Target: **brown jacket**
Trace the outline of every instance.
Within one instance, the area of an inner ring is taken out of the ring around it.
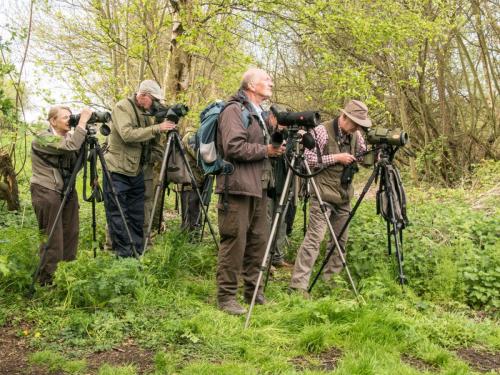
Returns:
[[[217,131],[217,137],[218,149],[222,151],[223,158],[234,165],[234,173],[230,175],[221,175],[217,176],[216,193],[223,193],[227,184],[229,194],[252,196],[261,198],[263,189],[267,188],[267,186],[262,186],[262,178],[264,165],[267,159],[267,149],[264,136],[263,131],[256,117],[252,116],[249,126],[245,129],[242,119],[242,109],[240,103],[230,104],[222,113]]]
[[[32,159],[32,175],[30,182],[61,193],[63,186],[63,178],[59,169],[55,167],[60,165],[70,172],[72,171],[73,164],[76,160],[76,154],[85,140],[86,130],[77,125],[73,134],[66,138],[54,134],[48,130],[36,136],[32,143],[31,157]],[[39,156],[42,154],[43,158]]]

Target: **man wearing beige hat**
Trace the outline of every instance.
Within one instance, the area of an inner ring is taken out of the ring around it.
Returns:
[[[353,189],[351,181],[348,177],[356,160],[355,154],[366,149],[365,143],[360,131],[371,127],[371,121],[368,115],[368,108],[363,102],[356,100],[350,100],[341,112],[340,116],[332,120],[326,122],[315,128],[313,133],[319,152],[315,149],[311,150],[305,150],[304,155],[311,168],[322,167],[326,168],[314,178],[322,199],[326,206],[327,213],[337,236],[348,219],[350,209],[350,202],[353,196]],[[327,228],[325,217],[320,208],[317,197],[312,194],[310,208],[310,218],[306,235],[297,255],[290,284],[291,290],[296,290],[307,297],[307,290],[312,269],[318,255],[321,243],[325,235]],[[324,269],[323,278],[328,281],[333,274],[341,272],[343,266],[340,257],[336,251]],[[337,241],[344,250],[347,239],[347,229]]]
[[[159,153],[160,160],[162,149],[157,147],[160,133],[175,129],[175,124],[166,120],[159,124],[153,124],[153,116],[147,116],[155,101],[163,101],[163,95],[160,87],[154,80],[145,80],[140,83],[137,93],[117,103],[112,112],[112,118],[111,133],[108,138],[108,147],[105,157],[112,178],[113,186],[117,193],[133,242],[137,254],[135,254],[126,231],[117,205],[112,196],[110,183],[105,177],[104,182],[104,194],[107,222],[113,250],[121,257],[129,257],[139,254],[143,248],[143,238],[145,190],[145,174],[149,173],[155,152]]]

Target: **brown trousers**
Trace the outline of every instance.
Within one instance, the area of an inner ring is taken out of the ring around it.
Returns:
[[[267,209],[267,194],[264,190],[261,198],[238,195],[228,195],[228,209],[224,209],[222,202],[223,194],[219,196],[218,213],[218,223],[221,240],[218,257],[217,280],[217,295],[219,303],[235,298],[237,292],[239,275],[242,274],[244,283],[244,292],[246,297],[251,297],[254,291],[269,235],[269,226],[266,213]]]
[[[326,219],[320,208],[318,200],[312,196],[310,207],[310,215],[309,222],[306,234],[301,246],[298,251],[289,287],[306,290],[308,287],[309,281],[314,265],[319,254],[321,244],[328,230]],[[342,205],[335,205],[326,203],[326,207],[327,215],[337,237],[348,218],[350,211],[350,203],[346,203]],[[323,272],[323,280],[329,280],[334,273],[340,273],[343,268],[342,261],[336,248],[334,252],[330,258]],[[340,246],[345,250],[346,243],[348,238],[348,230],[346,229],[341,237],[337,239]],[[327,249],[334,245],[332,240],[329,242]],[[346,256],[345,252],[342,253]]]
[[[46,248],[42,243],[39,250],[40,258],[40,270],[38,279],[41,284],[51,282],[59,261],[70,261],[76,258],[78,242],[79,226],[79,210],[78,197],[76,191],[72,192],[64,207],[60,218],[56,224],[53,236]],[[62,201],[60,193],[46,188],[36,184],[31,184],[32,203],[39,225],[39,229],[44,236],[47,237],[56,219],[57,213]]]

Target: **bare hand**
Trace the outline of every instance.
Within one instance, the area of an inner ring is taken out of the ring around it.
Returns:
[[[93,112],[93,110],[89,108],[85,108],[81,111],[80,116],[80,118],[78,124],[78,126],[84,129],[86,128],[86,125],[91,116]]]
[[[274,147],[270,144],[268,145],[267,146],[267,156],[270,157],[277,157],[282,155],[286,150],[285,146],[275,147]]]
[[[343,165],[348,165],[355,161],[356,159],[354,156],[348,153],[341,153],[339,154],[335,154],[334,157],[336,163],[339,163]]]
[[[172,130],[176,128],[176,124],[170,121],[165,121],[159,124],[160,128],[160,132],[166,132]]]

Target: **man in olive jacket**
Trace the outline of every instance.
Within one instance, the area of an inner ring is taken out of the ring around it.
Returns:
[[[261,115],[262,110],[260,104],[271,96],[273,84],[269,75],[261,69],[250,69],[243,76],[240,91],[231,100],[221,114],[217,133],[218,147],[222,152],[224,159],[234,165],[234,174],[217,176],[216,191],[219,195],[218,214],[218,222],[221,241],[218,257],[217,280],[217,295],[219,308],[229,314],[240,315],[247,311],[236,301],[239,274],[243,273],[245,301],[250,302],[255,287],[269,234],[269,225],[266,217],[267,197],[267,189],[270,178],[271,168],[268,158],[281,155],[284,151],[284,147],[273,147],[269,142],[269,134]],[[263,295],[259,293],[255,303],[261,304],[265,302]],[[249,121],[242,119],[242,113],[249,113]]]
[[[341,111],[341,115],[333,120],[324,123],[314,129],[314,137],[320,152],[321,162],[326,168],[314,178],[322,199],[325,203],[330,222],[337,237],[347,220],[350,212],[350,201],[353,196],[353,190],[352,183],[342,182],[342,175],[345,168],[356,161],[356,154],[365,150],[366,146],[363,138],[360,134],[360,130],[371,128],[371,121],[368,115],[368,109],[362,101],[352,100]],[[295,289],[307,297],[307,289],[313,266],[319,253],[320,245],[327,229],[325,217],[320,208],[317,197],[312,194],[310,208],[310,219],[305,237],[297,254],[290,285],[290,289]],[[326,281],[335,273],[339,273],[343,267],[338,251],[335,251],[324,271],[323,277]],[[317,149],[303,152],[311,168],[319,166]],[[347,239],[347,229],[337,241],[344,250]]]
[[[154,102],[163,100],[163,96],[160,86],[153,80],[144,80],[140,85],[137,93],[130,97],[119,101],[115,106],[112,112],[112,118],[111,133],[108,139],[108,148],[105,157],[119,201],[123,211],[137,254],[141,254],[143,247],[143,240],[145,186],[144,175],[151,167],[152,149],[161,132],[166,132],[175,128],[175,124],[166,120],[159,124],[152,124],[151,116],[147,116],[148,112],[152,107]],[[105,177],[104,182],[104,193],[107,221],[113,249],[120,257],[129,257],[135,255],[122,221],[120,213],[112,195],[110,183]]]

